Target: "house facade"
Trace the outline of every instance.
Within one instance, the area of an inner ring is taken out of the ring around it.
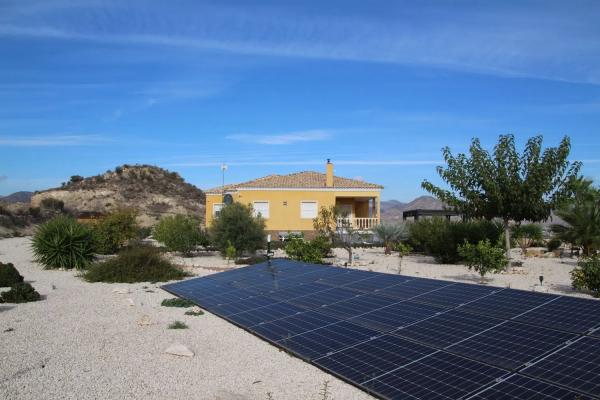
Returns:
[[[313,233],[313,221],[321,207],[338,206],[347,219],[344,223],[351,223],[356,230],[368,230],[380,223],[380,194],[383,186],[358,180],[334,176],[332,163],[328,160],[325,173],[308,171],[284,175],[272,175],[242,183],[226,185],[206,191],[206,225],[210,226],[211,222],[224,206],[224,198],[230,195],[233,201],[251,205],[256,215],[260,214],[265,219],[267,231],[276,237],[291,232],[301,232],[309,236]]]

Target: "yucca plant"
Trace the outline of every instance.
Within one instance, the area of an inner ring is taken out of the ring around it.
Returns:
[[[57,269],[59,268],[70,269],[74,268],[79,269],[85,269],[94,259],[94,244],[93,235],[90,229],[85,225],[79,223],[71,218],[63,216],[58,216],[38,227],[32,240],[32,247],[35,260],[41,264],[47,269]]]

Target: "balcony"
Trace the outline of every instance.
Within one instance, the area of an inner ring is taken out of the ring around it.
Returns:
[[[368,217],[364,218],[357,217],[359,218],[338,218],[337,223],[337,228],[352,227],[353,230],[364,231],[370,230],[379,224],[379,218],[372,218]]]

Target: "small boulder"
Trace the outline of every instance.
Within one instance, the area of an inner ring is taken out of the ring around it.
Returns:
[[[193,357],[194,353],[187,347],[183,345],[179,344],[175,344],[168,347],[165,351],[165,353],[178,356],[185,357]]]
[[[135,303],[133,299],[131,298],[127,298],[127,304],[130,306],[135,306]]]
[[[127,294],[131,293],[130,289],[128,288],[124,288],[120,287],[122,288],[117,288],[113,289],[113,293],[120,294]]]

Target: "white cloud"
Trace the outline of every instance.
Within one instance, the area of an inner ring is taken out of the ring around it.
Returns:
[[[235,134],[226,136],[227,139],[248,143],[267,145],[287,145],[302,142],[307,142],[322,141],[331,139],[333,135],[332,131],[324,130],[308,130],[304,131],[300,131],[280,134],[269,135],[259,134]]]
[[[100,144],[109,140],[100,135],[44,135],[42,136],[0,136],[0,145],[8,146],[25,147],[48,146],[82,146]]]

